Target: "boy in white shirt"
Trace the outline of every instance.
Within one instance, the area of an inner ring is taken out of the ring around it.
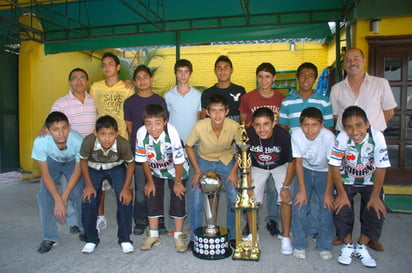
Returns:
[[[293,254],[298,259],[305,259],[308,245],[306,229],[309,225],[307,216],[310,212],[311,205],[310,202],[314,200],[311,196],[315,193],[321,202],[317,202],[319,209],[319,227],[315,247],[320,256],[323,260],[329,260],[333,258],[330,250],[332,246],[334,228],[331,210],[332,210],[331,199],[324,200],[325,191],[331,193],[332,187],[331,181],[328,175],[328,160],[335,141],[335,137],[333,133],[324,127],[324,119],[321,111],[313,106],[302,110],[300,117],[300,127],[292,128],[292,146],[293,156],[296,162],[296,175],[298,184],[294,183],[293,193],[292,220],[292,227],[294,251]]]

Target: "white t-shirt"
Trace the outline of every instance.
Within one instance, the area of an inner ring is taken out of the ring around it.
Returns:
[[[303,167],[311,170],[323,172],[328,172],[328,161],[330,157],[331,152],[335,142],[335,137],[333,133],[329,130],[325,128],[321,129],[317,137],[313,140],[307,139],[303,131],[300,127],[296,127],[291,130],[292,147],[293,157],[296,158],[302,158]]]

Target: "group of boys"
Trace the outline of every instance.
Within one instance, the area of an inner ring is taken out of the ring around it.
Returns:
[[[281,254],[292,254],[299,259],[306,259],[307,235],[316,236],[315,248],[323,260],[333,259],[331,251],[334,234],[345,242],[337,262],[349,265],[353,256],[359,257],[365,266],[375,267],[376,263],[365,248],[370,240],[378,241],[386,211],[382,202],[382,187],[385,170],[389,165],[385,140],[381,132],[371,128],[366,114],[360,107],[352,106],[343,110],[341,132],[336,136],[332,133],[334,113],[328,98],[311,91],[317,77],[317,67],[311,63],[303,63],[297,70],[298,90],[286,97],[272,87],[277,72],[271,63],[263,63],[256,68],[257,89],[246,94],[244,88],[230,82],[233,66],[229,58],[222,55],[215,61],[215,72],[219,83],[201,93],[189,86],[189,79],[194,69],[188,60],[177,60],[174,70],[178,85],[165,94],[165,100],[151,91],[152,74],[147,66],[139,65],[132,76],[138,92],[128,97],[129,88],[118,77],[120,66],[114,55],[105,55],[102,60],[106,80],[100,83],[111,86],[121,84],[123,92],[99,92],[100,88],[91,88],[100,118],[96,121],[94,131],[84,139],[70,128],[69,118],[60,112],[52,112],[46,120],[48,136],[34,140],[33,156],[39,163],[42,179],[38,198],[44,236],[39,252],[48,252],[58,241],[56,219],[64,221],[67,215],[68,225],[78,227],[86,242],[82,252],[91,253],[99,243],[98,212],[103,181],[107,181],[115,191],[117,203],[118,241],[124,253],[134,252],[130,235],[132,231],[132,216],[134,207],[135,233],[142,234],[148,222],[147,240],[139,248],[146,251],[159,244],[159,225],[164,214],[164,183],[168,183],[170,194],[169,216],[175,221],[174,244],[179,253],[193,248],[194,230],[203,225],[202,196],[199,186],[199,176],[208,170],[215,170],[222,178],[227,200],[227,225],[232,247],[235,247],[235,226],[233,206],[237,194],[238,166],[235,143],[239,144],[239,122],[246,125],[249,138],[248,142],[252,160],[251,174],[257,203],[262,204],[266,183],[270,219],[267,226],[277,230],[278,204],[281,218]],[[359,192],[362,197],[362,226],[361,235],[356,246],[352,246],[353,214],[353,197]],[[75,85],[88,81],[87,73],[80,69],[69,74],[71,93],[75,94]],[[190,191],[190,242],[186,248],[183,227],[186,214],[186,196]],[[77,213],[77,222],[70,219],[66,204],[70,198]],[[63,174],[68,179],[67,185],[62,184],[63,192],[60,196],[55,185]],[[55,169],[53,165],[58,163],[66,166],[69,161],[72,172],[64,172],[64,168]],[[109,72],[117,75],[117,81],[108,82]],[[249,236],[250,225],[249,221],[244,231]],[[338,195],[331,196],[334,186]],[[76,146],[70,143],[75,138]],[[134,188],[131,182],[134,174]]]

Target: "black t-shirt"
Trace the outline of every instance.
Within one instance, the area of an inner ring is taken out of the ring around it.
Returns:
[[[249,150],[251,156],[252,162],[252,166],[257,167],[264,169],[273,169],[277,167],[293,160],[291,144],[291,140],[289,132],[277,125],[274,128],[271,138],[267,139],[260,139],[256,133],[253,127],[247,128],[247,133],[249,137],[249,141],[246,143],[250,145]]]
[[[246,93],[245,88],[241,86],[232,83],[228,88],[222,89],[215,85],[207,89],[202,92],[201,101],[202,108],[207,108],[207,101],[209,97],[213,94],[220,94],[225,97],[228,103],[229,108],[229,112],[228,117],[238,122],[239,122],[239,118],[240,112],[239,114],[240,97]]]

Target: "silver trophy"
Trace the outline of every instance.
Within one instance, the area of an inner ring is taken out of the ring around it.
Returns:
[[[217,224],[217,211],[219,200],[219,195],[220,189],[222,185],[222,180],[219,174],[212,170],[208,170],[200,176],[200,188],[203,194],[203,203],[207,226],[205,230],[205,235],[209,235],[213,236],[217,234],[218,230]]]

